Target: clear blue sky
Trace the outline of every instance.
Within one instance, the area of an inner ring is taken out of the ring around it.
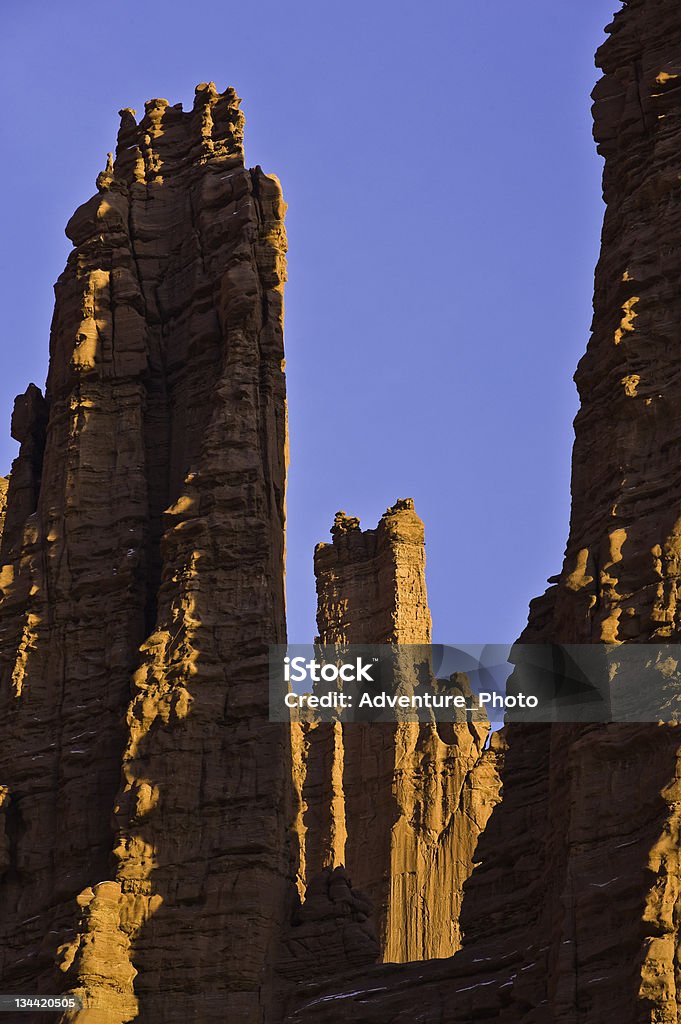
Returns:
[[[288,544],[289,635],[292,641],[307,642],[314,634],[313,546],[327,536],[335,512],[342,508],[371,526],[397,497],[413,496],[426,525],[429,588],[437,639],[442,642],[504,642],[517,636],[526,619],[528,602],[561,567],[569,510],[569,464],[576,396],[571,376],[588,339],[593,277],[602,215],[600,165],[591,139],[590,92],[596,80],[593,56],[618,0],[421,0],[364,0],[237,3],[122,0],[108,6],[75,0],[3,0],[0,79],[4,104],[0,130],[3,261],[0,277],[0,470],[6,473],[17,448],[8,435],[13,396],[45,378],[53,286],[68,253],[63,227],[76,206],[88,198],[115,140],[119,109],[159,95],[190,106],[195,84],[206,79],[237,88],[247,116],[247,162],[280,175],[288,203],[289,265],[287,340],[291,443]]]

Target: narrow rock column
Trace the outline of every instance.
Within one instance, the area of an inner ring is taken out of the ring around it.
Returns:
[[[488,727],[475,722],[440,731],[434,726],[348,723],[344,726],[319,726],[308,734],[308,769],[304,793],[306,832],[306,865],[309,878],[324,867],[344,864],[354,885],[371,898],[384,961],[403,961],[450,955],[460,944],[458,921],[462,887],[470,872],[477,837],[499,796],[495,775],[483,753]],[[319,639],[322,644],[431,644],[431,619],[426,592],[424,528],[409,498],[388,509],[375,530],[361,531],[358,521],[339,512],[332,530],[332,544],[320,544],[315,551]]]
[[[188,1020],[260,1024],[269,1016],[268,963],[286,911],[294,865],[289,843],[291,771],[289,731],[267,722],[267,644],[284,642],[284,506],[287,448],[282,326],[286,241],[278,180],[243,165],[243,115],[235,92],[203,83],[189,112],[164,100],[149,101],[138,124],[133,110],[123,110],[117,148],[97,180],[98,193],[76,211],[66,230],[75,247],[57,284],[45,400],[34,387],[18,402],[12,427],[23,448],[10,480],[2,553],[0,621],[0,967],[5,992],[72,990],[83,998],[88,1024],[144,1021],[183,1024]]]

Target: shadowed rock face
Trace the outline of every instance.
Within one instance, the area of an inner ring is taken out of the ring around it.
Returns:
[[[116,156],[98,178],[98,193],[75,213],[66,230],[75,247],[57,284],[46,398],[33,385],[14,407],[13,432],[22,445],[9,482],[2,548],[0,624],[0,970],[3,992],[75,990],[96,1008],[86,1014],[89,1021],[261,1021],[267,1009],[261,992],[271,937],[284,912],[290,760],[287,731],[267,723],[267,644],[285,641],[283,577],[286,426],[281,303],[285,270],[284,206],[277,180],[243,166],[243,118],[233,89],[219,94],[212,84],[199,86],[192,112],[153,99],[138,125],[132,111],[123,111]]]

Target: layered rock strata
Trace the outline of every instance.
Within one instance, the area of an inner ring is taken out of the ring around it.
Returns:
[[[75,247],[57,284],[45,399],[33,385],[14,407],[13,434],[22,444],[9,481],[0,573],[0,865],[0,970],[3,992],[74,990],[84,999],[87,1022],[231,1020],[255,1024],[267,1016],[266,964],[285,911],[291,766],[287,731],[267,723],[267,644],[285,641],[283,569],[286,426],[281,302],[285,272],[284,206],[278,180],[243,165],[243,116],[233,89],[220,94],[212,84],[199,86],[192,111],[152,99],[138,123],[132,110],[122,111],[117,150],[97,180],[98,193],[75,213],[66,230]]]
[[[302,814],[305,872],[309,879],[325,868],[344,865],[354,884],[371,899],[383,960],[405,961],[450,955],[460,945],[459,914],[463,884],[471,873],[477,839],[500,795],[495,753],[484,750],[490,723],[470,722],[454,726],[352,722],[342,725],[321,724],[304,731]],[[385,513],[375,530],[361,531],[358,520],[339,513],[332,528],[332,544],[319,544],[315,552],[319,640],[323,645],[372,644],[429,645],[431,640],[431,621],[426,592],[424,529],[411,500],[400,500]]]

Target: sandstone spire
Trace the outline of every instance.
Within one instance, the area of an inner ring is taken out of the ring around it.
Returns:
[[[472,870],[472,859],[477,840],[499,796],[494,753],[483,753],[489,723],[469,723],[451,728],[404,723],[400,725],[357,723],[304,729],[304,784],[302,789],[305,869],[309,879],[325,868],[345,865],[353,884],[370,897],[383,960],[404,961],[451,955],[460,945],[459,914],[463,885]],[[333,543],[318,545],[315,554],[319,641],[323,644],[431,644],[431,619],[426,593],[424,528],[409,498],[388,509],[375,530],[361,531],[358,520],[338,512],[332,530]]]
[[[87,1021],[232,1021],[259,1024],[267,1010],[263,988],[273,933],[284,912],[290,767],[286,729],[267,724],[267,645],[285,640],[283,579],[286,425],[282,330],[285,260],[284,205],[277,179],[243,166],[243,118],[235,92],[199,85],[193,111],[152,99],[138,125],[131,110],[122,111],[116,156],[98,178],[98,193],[75,212],[66,229],[75,246],[57,284],[46,398],[33,387],[16,404],[12,433],[23,443],[9,483],[0,577],[0,782],[0,956],[4,992],[75,990],[89,1006]]]

